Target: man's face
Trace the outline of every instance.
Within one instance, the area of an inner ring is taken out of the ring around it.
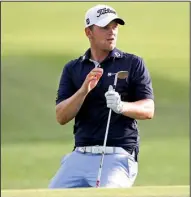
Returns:
[[[93,27],[89,32],[88,30],[88,35],[86,32],[86,34],[89,38],[92,46],[97,49],[106,51],[110,51],[114,49],[116,45],[118,30],[118,23],[114,21],[113,21],[108,24],[108,25],[104,27],[100,27],[95,25]]]

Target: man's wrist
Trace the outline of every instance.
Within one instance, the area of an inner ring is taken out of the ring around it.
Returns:
[[[88,90],[85,90],[85,89],[81,87],[78,92],[79,92],[80,95],[85,97],[88,93]]]
[[[120,114],[122,114],[124,110],[124,104],[122,100],[119,104],[118,110]]]
[[[119,105],[119,110],[118,110],[121,115],[125,110],[124,107],[125,109],[124,102],[122,100]]]

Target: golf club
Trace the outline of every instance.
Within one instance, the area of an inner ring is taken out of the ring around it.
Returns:
[[[102,170],[104,157],[105,153],[105,151],[107,139],[109,128],[110,123],[111,115],[112,110],[110,108],[109,113],[107,123],[105,136],[104,141],[102,153],[101,158],[98,174],[96,184],[97,189],[99,186],[100,188],[100,182]],[[115,91],[115,89],[117,84],[117,80],[120,79],[126,79],[128,76],[128,71],[120,71],[116,73],[108,73],[108,76],[112,76],[115,75],[115,76],[113,87]]]

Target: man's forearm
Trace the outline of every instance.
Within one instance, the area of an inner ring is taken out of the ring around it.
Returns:
[[[74,95],[58,104],[56,107],[56,117],[58,122],[62,125],[66,124],[68,122],[74,118],[80,109],[82,105],[87,94],[80,89],[74,94]]]
[[[154,101],[150,99],[146,99],[142,100],[134,102],[122,102],[123,106],[122,114],[131,118],[136,119],[144,120],[145,119],[152,119],[154,115]]]

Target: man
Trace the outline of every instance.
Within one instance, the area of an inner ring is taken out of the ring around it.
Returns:
[[[116,45],[118,30],[118,25],[125,25],[124,20],[118,17],[116,11],[111,7],[104,5],[97,5],[86,12],[85,19],[85,33],[90,42],[90,47],[85,54],[77,59],[71,61],[65,65],[60,81],[56,103],[56,116],[59,123],[63,125],[75,118],[74,129],[75,144],[74,151],[66,155],[62,160],[60,168],[49,184],[49,188],[95,187],[99,168],[109,110],[112,110],[111,118],[105,153],[101,178],[101,187],[131,187],[135,180],[138,170],[138,164],[137,160],[139,149],[139,137],[136,119],[141,120],[152,119],[154,114],[154,108],[153,93],[150,76],[146,67],[142,59],[135,55],[123,52],[117,49]],[[108,76],[108,73],[116,73],[120,71],[128,71],[129,75],[126,79],[119,79],[115,91],[111,85],[114,83],[114,76]]]

